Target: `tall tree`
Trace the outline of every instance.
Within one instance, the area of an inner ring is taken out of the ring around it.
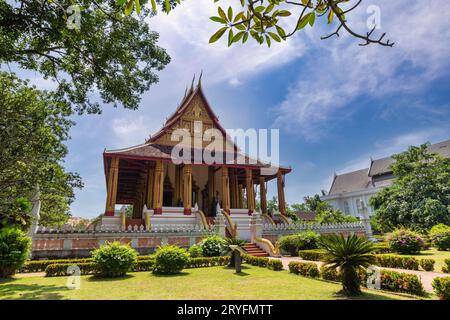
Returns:
[[[222,25],[211,37],[209,43],[215,42],[227,33],[228,46],[238,42],[244,43],[250,38],[260,44],[266,44],[270,47],[272,42],[282,42],[308,27],[313,27],[317,21],[330,25],[331,32],[321,37],[321,39],[328,39],[332,37],[339,37],[341,33],[345,33],[360,41],[361,47],[373,44],[390,47],[395,44],[385,39],[386,33],[376,34],[377,25],[374,23],[367,32],[358,32],[351,27],[348,20],[354,10],[361,6],[363,0],[297,0],[293,1],[287,0],[239,0],[234,7],[240,8],[233,13],[233,6],[224,7],[218,6],[218,15],[209,18],[214,22]],[[164,12],[169,12],[183,0],[150,0],[153,11],[157,11],[157,4],[161,4]],[[130,14],[138,2],[137,0],[117,0],[118,4],[122,6],[125,14]],[[221,0],[214,0],[215,4]],[[295,19],[289,18],[295,15]],[[140,7],[136,6],[137,11]]]
[[[69,105],[57,97],[55,93],[38,90],[10,73],[0,72],[0,225],[18,225],[24,228],[31,222],[27,213],[30,208],[27,202],[32,196],[38,186],[40,190],[42,203],[41,210],[41,217],[44,225],[63,224],[69,216],[69,205],[74,198],[74,188],[82,187],[81,179],[77,174],[66,171],[63,165],[63,160],[67,153],[67,147],[63,144],[68,138],[69,129],[74,123],[66,118],[71,112]]]
[[[428,152],[428,144],[424,144],[418,147],[411,146],[406,152],[393,156],[395,161],[391,167],[396,178],[392,185],[383,189],[369,199],[369,204],[374,207],[376,219],[384,229],[389,230],[401,225],[421,229],[428,229],[439,223],[450,225],[450,160],[435,153]]]
[[[158,34],[149,30],[148,23],[141,18],[130,15],[125,16],[115,0],[2,0],[0,4],[0,64],[15,63],[21,68],[39,72],[45,78],[57,81],[57,97],[71,103],[72,110],[81,113],[97,113],[101,111],[99,102],[92,99],[92,95],[97,91],[104,103],[121,104],[126,108],[138,109],[141,94],[159,79],[155,72],[162,69],[171,61],[165,50],[156,45]],[[148,0],[140,0],[145,14],[149,16]]]

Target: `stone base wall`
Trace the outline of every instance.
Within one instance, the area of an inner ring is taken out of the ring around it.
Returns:
[[[87,232],[83,233],[39,233],[34,235],[32,241],[32,259],[67,258],[82,258],[91,256],[91,251],[99,247],[106,242],[118,241],[123,244],[128,244],[138,252],[143,255],[150,254],[154,252],[158,246],[166,244],[175,245],[186,248],[201,241],[205,237],[211,234],[210,232],[169,233],[130,232]]]

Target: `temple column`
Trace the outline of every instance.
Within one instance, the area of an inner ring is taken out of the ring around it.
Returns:
[[[215,181],[215,168],[213,167],[208,167],[208,195],[209,197],[208,210],[213,212],[209,212],[209,215],[214,216],[215,214],[214,200],[218,201],[218,199],[215,199],[216,194]]]
[[[162,161],[157,159],[156,163],[154,177],[153,198],[153,203],[154,213],[157,214],[162,214],[163,193],[164,183],[164,165]]]
[[[265,178],[262,176],[259,177],[260,191],[260,199],[261,213],[265,214],[266,212],[267,214],[267,198],[266,193]]]
[[[153,196],[154,182],[155,168],[149,164],[148,166],[147,175],[147,187],[146,204],[147,208],[151,209],[152,208],[154,207],[153,202]]]
[[[105,212],[105,216],[114,216],[115,206],[116,202],[118,178],[119,162],[119,157],[111,157],[111,165],[109,171],[108,177],[107,194],[107,198]]]
[[[190,164],[186,164],[183,168],[183,187],[184,191],[183,194],[184,214],[186,215],[190,215],[192,210],[192,165]]]
[[[247,207],[249,215],[250,215],[254,212],[255,208],[255,199],[253,185],[252,169],[246,168],[245,171],[246,177],[246,181],[247,201]]]
[[[179,202],[182,201],[182,167],[180,166],[175,165],[175,185],[173,203],[176,205],[174,206],[178,206]]]
[[[235,182],[236,184],[235,176],[236,178],[235,169],[231,168],[233,169],[228,170],[230,171],[230,207],[233,208],[237,208],[237,199],[236,192],[236,187]]]
[[[243,186],[242,184],[238,184],[238,208],[242,209],[243,207],[244,209],[244,191]]]
[[[226,212],[230,212],[230,185],[229,181],[228,168],[226,167],[222,167],[222,207]]]
[[[279,170],[277,174],[277,180],[278,196],[278,200],[279,210],[282,215],[286,215],[286,205],[285,200],[284,185],[283,176],[280,170]]]

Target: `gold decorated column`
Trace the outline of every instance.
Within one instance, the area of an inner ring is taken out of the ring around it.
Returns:
[[[230,187],[228,169],[227,167],[222,167],[222,207],[226,212],[230,212]]]
[[[154,177],[155,169],[152,165],[151,165],[149,163],[147,171],[147,187],[146,204],[147,208],[151,209],[152,208],[154,207],[153,200]]]
[[[154,213],[157,214],[162,214],[163,193],[164,181],[164,165],[162,161],[157,159],[156,163],[154,177],[153,197]]]
[[[236,186],[237,188],[236,183],[235,176],[236,178],[235,169],[231,168],[230,170],[229,168],[230,186],[230,207],[233,208],[237,208],[237,203]]]
[[[175,187],[174,191],[173,202],[175,206],[179,206],[180,201],[182,201],[182,191],[183,193],[182,186],[182,166],[175,165]]]
[[[107,189],[107,198],[105,212],[105,216],[114,216],[117,192],[118,182],[119,159],[116,157],[111,157],[111,164],[109,169]]]
[[[242,184],[238,184],[238,208],[243,209],[244,207],[244,191],[243,186]]]
[[[260,191],[260,199],[261,213],[266,214],[267,212],[267,198],[266,193],[265,178],[262,176],[259,177]]]
[[[254,212],[255,208],[255,199],[253,185],[252,169],[246,168],[245,171],[246,177],[246,181],[247,201],[247,207],[249,215],[250,215]]]
[[[186,164],[183,168],[183,194],[184,214],[186,215],[190,215],[192,210],[192,165],[190,164]]]
[[[216,194],[215,181],[215,168],[213,167],[208,167],[208,191],[209,201],[208,206],[209,214],[210,215],[215,215],[215,211],[216,209],[214,206],[214,201],[218,201],[218,199],[215,199]]]
[[[281,214],[286,215],[286,207],[284,189],[284,185],[283,176],[280,170],[279,170],[277,174],[277,180],[278,194],[278,198],[279,210]]]

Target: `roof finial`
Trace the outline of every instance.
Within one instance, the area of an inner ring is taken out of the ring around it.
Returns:
[[[195,73],[194,76],[192,80],[191,87],[191,89],[189,90],[193,91],[195,78]]]
[[[188,88],[187,84],[186,86],[184,96],[183,100],[185,98],[186,98]]]
[[[201,81],[203,70],[201,70],[201,73],[199,77],[198,84],[198,85],[196,86],[201,87]]]

